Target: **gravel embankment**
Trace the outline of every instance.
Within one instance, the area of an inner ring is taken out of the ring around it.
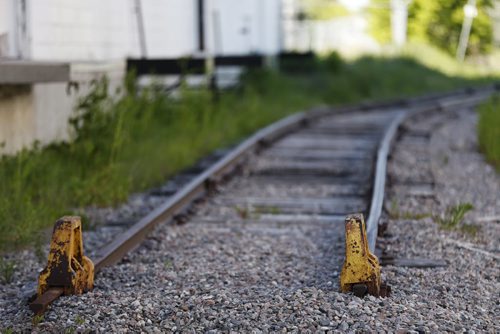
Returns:
[[[221,189],[221,195],[210,199],[186,225],[160,226],[143,245],[119,265],[103,270],[97,278],[95,291],[83,295],[59,298],[40,323],[32,325],[30,312],[19,298],[28,283],[35,280],[36,269],[40,267],[29,250],[12,256],[19,264],[12,283],[0,285],[0,329],[11,329],[15,332],[143,332],[147,333],[178,332],[325,332],[467,333],[499,332],[500,284],[499,254],[500,224],[491,217],[500,215],[500,178],[478,153],[475,138],[475,114],[464,110],[459,117],[436,128],[432,137],[409,144],[403,135],[390,161],[391,188],[386,204],[393,216],[403,216],[407,218],[385,218],[389,223],[388,235],[380,241],[386,245],[388,251],[402,257],[445,259],[449,264],[445,269],[416,269],[387,266],[383,270],[383,279],[394,288],[391,298],[358,297],[339,293],[338,277],[342,260],[342,224],[319,217],[308,224],[286,217],[280,222],[265,219],[265,213],[240,211],[233,204],[223,207],[211,205],[260,191],[271,197],[286,190],[263,183],[253,189],[245,178],[230,182]],[[428,217],[420,220],[412,219],[415,213],[440,214],[448,205],[469,200],[477,208],[465,217],[467,222],[481,225],[478,234],[473,237],[459,230],[442,230]],[[334,188],[319,184],[290,188],[289,196],[327,196]],[[432,185],[425,188],[423,194],[411,195],[406,187],[411,180]],[[227,216],[227,221],[213,220],[209,218]],[[426,119],[420,119],[420,127],[425,130]]]

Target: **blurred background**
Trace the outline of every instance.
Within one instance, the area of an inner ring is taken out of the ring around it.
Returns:
[[[0,113],[0,142],[5,142],[4,152],[14,152],[36,140],[46,143],[67,137],[67,121],[78,98],[87,91],[85,86],[94,79],[106,76],[112,87],[120,85],[127,72],[134,68],[143,83],[149,84],[152,78],[146,74],[156,74],[153,79],[175,87],[179,74],[193,74],[184,77],[191,85],[210,84],[221,87],[234,85],[241,74],[250,67],[285,68],[304,68],[305,63],[315,57],[326,57],[334,51],[346,60],[352,60],[368,54],[381,57],[392,56],[410,57],[427,66],[451,74],[490,74],[500,69],[500,0],[265,0],[114,0],[104,1],[22,0],[0,0],[0,85],[24,84],[24,87],[4,87],[0,93],[16,97],[15,102],[0,101],[7,109],[20,108],[25,112]],[[68,83],[80,89],[80,94],[69,94]]]
[[[404,97],[496,82],[500,72],[500,0],[95,0],[0,0],[0,249],[39,240],[40,231],[64,213],[83,214],[79,207],[119,205],[132,193],[157,184],[218,148],[232,145],[259,128],[291,113],[322,104],[334,105]]]
[[[210,53],[220,55],[254,53],[273,54],[284,51],[310,51],[321,53],[337,50],[348,55],[370,52],[384,52],[387,46],[403,47],[408,43],[425,43],[437,47],[451,55],[463,58],[463,51],[467,56],[478,57],[493,53],[500,44],[500,2],[496,0],[445,0],[441,1],[419,0],[243,0],[236,2],[228,0],[112,0],[104,2],[94,0],[85,2],[49,0],[0,0],[0,57],[36,60],[105,60],[140,56],[149,58],[191,56],[203,53]]]

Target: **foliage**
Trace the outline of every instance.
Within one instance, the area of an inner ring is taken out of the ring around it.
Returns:
[[[408,9],[408,36],[410,41],[424,42],[437,46],[452,55],[456,52],[464,18],[464,12],[463,8],[467,1],[463,0],[445,0],[441,1],[427,0],[413,0]],[[488,13],[492,6],[492,0],[477,0],[478,15],[473,21],[467,52],[474,55],[491,52],[492,47],[492,25],[491,18]],[[391,29],[390,22],[391,16],[390,3],[384,0],[373,0],[374,7],[371,11],[371,26],[373,35],[380,41],[386,43],[391,40]]]
[[[391,42],[392,35],[391,34],[391,18],[390,1],[384,0],[371,0],[372,5],[369,9],[369,19],[370,31],[373,36],[381,43],[386,44]]]
[[[418,213],[407,211],[402,211],[399,206],[398,202],[394,198],[390,203],[390,207],[386,209],[390,219],[394,219],[397,220],[401,219],[410,220],[419,220],[424,219],[431,216],[431,214],[427,213]]]
[[[280,58],[279,67],[281,72],[289,74],[308,73],[315,73],[318,71],[320,64],[315,54],[311,52],[310,53],[290,52],[287,55]]]
[[[487,102],[483,104],[479,107],[478,136],[479,144],[480,148],[485,155],[488,161],[492,163],[500,173],[500,95],[496,95]]]
[[[328,20],[349,15],[350,14],[349,10],[339,3],[329,0],[305,0],[304,3],[306,15],[309,18],[313,20]]]
[[[444,214],[435,216],[433,218],[435,222],[439,224],[441,228],[448,230],[458,230],[466,234],[473,236],[477,235],[481,228],[480,226],[472,224],[463,223],[463,220],[466,213],[474,209],[473,205],[469,203],[460,203],[455,206],[448,207]]]
[[[7,284],[12,282],[16,266],[16,265],[15,261],[6,259],[0,258],[0,278],[2,282]]]
[[[66,327],[64,331],[64,334],[74,334],[76,332],[76,328],[72,326],[68,326],[70,327]]]
[[[35,315],[32,320],[33,327],[35,327],[35,328],[39,326],[44,320],[44,315]]]
[[[84,324],[85,323],[85,319],[82,316],[78,315],[75,318],[75,324],[79,325],[79,326]]]
[[[343,60],[338,52],[333,51],[326,56],[323,61],[325,66],[330,73],[336,73],[340,71],[344,64]]]
[[[325,59],[311,57],[309,71],[287,74],[263,70],[246,72],[239,88],[222,92],[216,102],[208,88],[192,89],[182,85],[176,97],[168,96],[155,85],[138,90],[132,77],[125,83],[123,92],[110,93],[107,80],[95,82],[92,91],[81,100],[71,121],[72,141],[56,143],[43,148],[38,145],[14,155],[0,158],[0,249],[4,250],[32,243],[38,248],[40,232],[51,226],[56,219],[65,214],[80,214],[83,207],[116,205],[125,201],[130,193],[143,190],[158,184],[217,148],[234,144],[257,129],[289,114],[319,104],[338,104],[406,96],[432,91],[443,91],[466,85],[481,83],[483,79],[479,80],[446,75],[423,66],[411,58],[384,58],[366,57],[347,63],[333,53]],[[89,229],[88,222],[84,221],[84,228]],[[44,251],[40,248],[40,258]]]
[[[457,61],[455,57],[438,48],[428,44],[410,42],[400,50],[400,54],[417,60],[422,64],[431,69],[437,70],[448,75],[467,77],[474,77],[487,76],[495,73],[499,74],[500,66],[491,66],[494,64],[482,64],[478,66],[468,62],[465,63]]]
[[[456,228],[462,221],[466,213],[474,209],[473,205],[470,203],[459,203],[458,205],[450,207],[446,210],[445,214],[440,216],[435,216],[434,219],[441,227],[448,229]]]

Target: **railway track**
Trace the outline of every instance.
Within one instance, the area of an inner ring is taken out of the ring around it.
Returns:
[[[93,257],[96,273],[119,262],[147,238],[154,246],[142,247],[130,259],[153,256],[160,251],[173,254],[178,252],[193,256],[193,264],[185,264],[187,272],[193,272],[199,259],[203,259],[202,264],[220,260],[224,265],[216,264],[218,278],[224,273],[234,279],[238,278],[250,285],[268,285],[287,290],[305,285],[335,288],[344,256],[344,220],[346,215],[355,212],[364,213],[367,218],[367,231],[370,248],[375,251],[378,225],[383,203],[387,160],[392,142],[402,121],[411,115],[430,115],[459,106],[477,104],[491,94],[496,88],[486,88],[481,90],[470,89],[453,93],[379,104],[368,104],[336,109],[321,108],[291,116],[261,130],[237,146],[168,197],[165,202],[96,252]],[[32,302],[30,307],[39,314],[52,302],[64,293],[61,288],[52,288]],[[182,244],[183,239],[195,238],[206,242],[197,245],[195,250]],[[166,245],[161,245],[166,233],[177,236],[181,241],[167,237]],[[239,260],[249,264],[247,273],[238,266]],[[168,231],[158,225],[162,223],[183,223],[189,224],[171,224]],[[414,129],[416,138],[421,135]]]

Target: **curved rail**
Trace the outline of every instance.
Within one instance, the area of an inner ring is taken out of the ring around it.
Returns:
[[[378,224],[382,211],[385,190],[387,161],[391,145],[399,127],[403,121],[407,116],[407,111],[399,111],[396,116],[390,124],[384,135],[377,151],[377,156],[375,168],[373,185],[372,196],[369,213],[366,224],[368,244],[371,252],[374,253],[375,249],[376,238],[378,233]]]
[[[370,250],[373,254],[376,246],[376,240],[378,233],[378,223],[381,217],[384,199],[386,178],[387,173],[386,168],[391,145],[394,140],[398,130],[403,121],[408,117],[417,113],[450,109],[456,106],[473,106],[482,101],[496,91],[500,91],[500,85],[485,87],[483,90],[469,89],[443,96],[433,96],[427,99],[426,97],[414,99],[413,103],[421,104],[398,112],[388,127],[380,143],[377,152],[370,208],[366,224],[368,241]],[[432,102],[426,106],[424,103]]]

